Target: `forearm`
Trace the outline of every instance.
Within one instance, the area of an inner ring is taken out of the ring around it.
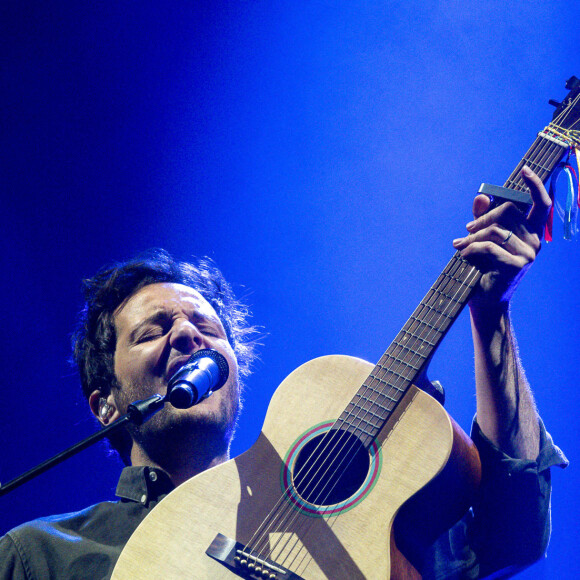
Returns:
[[[538,419],[532,393],[519,360],[516,340],[510,323],[508,302],[501,302],[494,307],[488,305],[484,308],[476,304],[470,305],[473,340],[474,344],[477,411],[477,420],[484,435],[509,456],[516,458],[535,460],[539,452],[539,432]]]

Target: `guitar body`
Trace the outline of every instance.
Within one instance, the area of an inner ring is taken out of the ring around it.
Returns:
[[[415,387],[411,387],[379,434],[368,457],[368,469],[358,490],[336,504],[318,507],[314,501],[303,501],[298,494],[284,491],[282,483],[287,482],[296,458],[307,441],[328,428],[348,404],[353,394],[374,367],[370,363],[346,356],[328,356],[310,361],[297,369],[284,380],[272,398],[261,434],[253,447],[238,457],[192,478],[173,491],[149,514],[134,533],[121,555],[113,574],[113,580],[131,580],[135,578],[198,579],[232,579],[239,576],[221,562],[205,554],[218,533],[245,545],[257,539],[251,539],[264,521],[270,522],[259,537],[272,553],[267,555],[269,559],[301,578],[343,580],[405,578],[419,577],[397,550],[393,537],[393,526],[397,513],[407,500],[444,470],[452,453],[465,438],[457,433],[449,416],[435,400]],[[409,503],[404,507],[411,514],[410,519],[424,517],[429,542],[445,529],[432,525],[438,509],[431,502],[426,514],[424,502],[416,512]],[[454,492],[441,495],[464,504],[456,508],[452,519],[457,520],[469,505],[469,496]],[[467,479],[474,478],[466,461],[461,460],[459,470]],[[467,442],[468,455],[473,460],[477,454]],[[262,577],[291,578],[288,574]],[[450,510],[445,505],[439,511],[449,514]],[[245,573],[247,578],[258,577]]]
[[[472,503],[473,494],[481,479],[481,465],[474,445],[436,401],[413,385],[477,286],[483,272],[456,253],[376,365],[345,356],[320,357],[298,368],[282,383],[273,396],[262,431],[255,445],[243,455],[198,475],[175,489],[145,518],[123,550],[113,574],[114,580],[153,579],[203,579],[264,578],[283,580],[417,579],[424,552],[442,532],[452,526]],[[570,147],[580,147],[580,80],[573,76],[565,85],[571,92],[557,108],[552,121],[540,134],[504,185],[510,199],[525,200],[527,187],[520,173],[523,165],[533,166],[544,183]]]

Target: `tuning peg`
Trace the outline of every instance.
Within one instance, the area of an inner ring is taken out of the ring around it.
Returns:
[[[571,78],[566,81],[566,83],[565,88],[568,90],[572,90],[580,87],[580,79],[574,76],[571,77]]]
[[[562,103],[552,99],[551,99],[547,102],[551,105],[557,108],[561,106]]]

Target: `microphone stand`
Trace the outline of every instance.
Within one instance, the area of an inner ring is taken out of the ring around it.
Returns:
[[[110,425],[93,434],[68,448],[5,484],[0,484],[0,497],[39,475],[49,469],[104,438],[112,432],[117,430],[126,424],[130,422],[138,426],[142,424],[150,418],[164,406],[165,402],[165,398],[158,394],[156,394],[144,400],[135,402],[129,405],[127,409],[127,413]]]

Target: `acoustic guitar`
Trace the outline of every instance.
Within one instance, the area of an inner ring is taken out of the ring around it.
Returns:
[[[473,444],[435,399],[415,386],[440,342],[469,299],[482,273],[456,253],[376,365],[346,356],[326,356],[301,365],[284,380],[272,398],[260,436],[254,446],[240,456],[190,479],[172,492],[143,520],[122,552],[113,574],[113,580],[156,579],[229,579],[344,580],[418,578],[421,550],[457,521],[469,507],[480,477],[480,463]],[[519,171],[527,163],[545,182],[567,150],[580,143],[578,128],[580,81],[573,76],[566,85],[570,92],[547,127],[541,131],[504,186],[518,193],[527,190]]]

